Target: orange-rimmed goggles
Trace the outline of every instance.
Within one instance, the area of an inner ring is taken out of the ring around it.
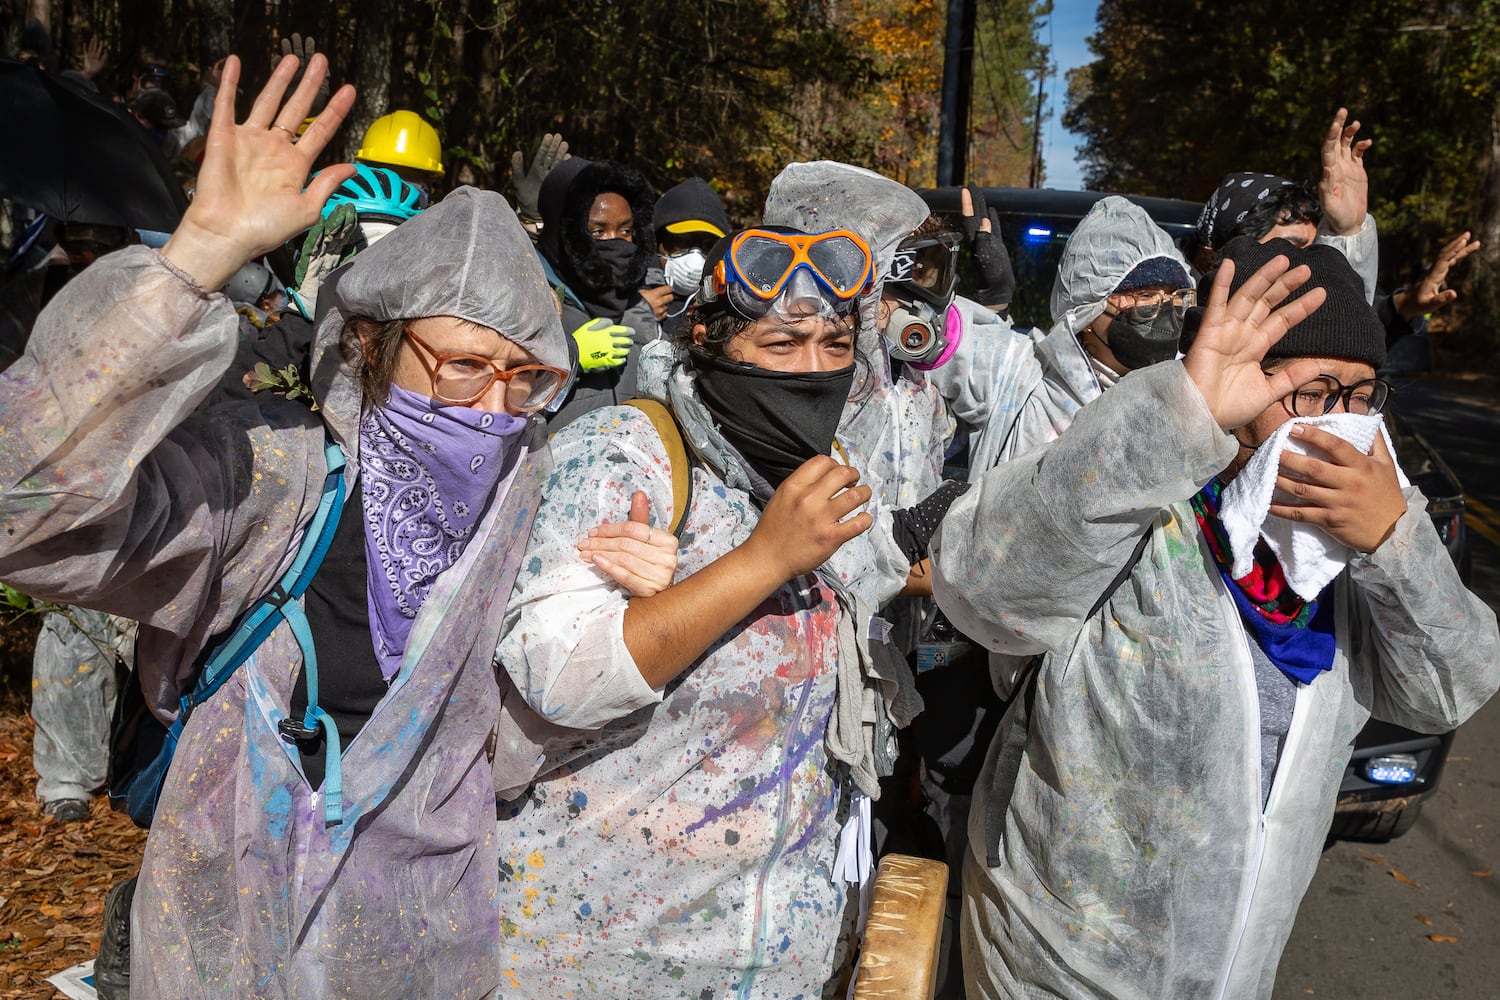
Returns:
[[[816,290],[836,314],[846,314],[853,309],[854,300],[874,287],[874,266],[867,243],[857,235],[844,229],[818,234],[788,233],[765,229],[748,229],[734,235],[725,256],[715,265],[711,278],[713,297],[726,296],[740,313],[754,317],[762,316],[786,293],[796,290],[790,286],[808,283],[793,281],[799,273],[810,277]]]

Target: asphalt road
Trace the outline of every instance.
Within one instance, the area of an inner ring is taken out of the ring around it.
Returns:
[[[1495,699],[1459,730],[1440,789],[1428,800],[1416,825],[1403,837],[1386,844],[1338,843],[1324,853],[1317,876],[1304,899],[1278,974],[1274,1000],[1309,997],[1381,1000],[1424,1000],[1428,998],[1500,998],[1500,699]],[[1497,609],[1500,603],[1500,380],[1401,383],[1396,398],[1407,424],[1428,439],[1450,465],[1466,489],[1474,555],[1473,589]]]

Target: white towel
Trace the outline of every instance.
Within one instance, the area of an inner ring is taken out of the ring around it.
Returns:
[[[1379,432],[1394,460],[1395,451],[1381,416],[1336,413],[1315,417],[1297,417],[1283,425],[1254,452],[1253,456],[1221,495],[1219,515],[1228,535],[1232,558],[1231,575],[1238,580],[1252,571],[1252,554],[1258,539],[1263,537],[1279,562],[1290,587],[1305,600],[1314,600],[1342,570],[1352,556],[1352,551],[1316,526],[1268,515],[1271,502],[1297,502],[1294,498],[1274,488],[1283,450],[1302,455],[1309,454],[1308,445],[1290,436],[1293,426],[1304,425],[1324,430],[1350,443],[1368,455]],[[1410,484],[1397,465],[1398,480],[1403,488]]]

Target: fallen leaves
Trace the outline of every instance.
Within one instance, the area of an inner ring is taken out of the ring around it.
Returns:
[[[1417,914],[1416,919],[1421,923],[1429,927],[1433,926],[1433,922],[1430,918],[1423,914]]]
[[[1459,941],[1459,937],[1439,934],[1431,934],[1427,936],[1429,940],[1438,943],[1455,943]]]
[[[1478,878],[1491,878],[1493,873],[1492,870],[1485,870],[1481,871],[1474,871],[1470,872],[1471,875]]]
[[[90,818],[76,824],[60,825],[43,816],[34,795],[36,775],[30,764],[33,726],[22,702],[11,697],[0,705],[0,835],[0,998],[55,996],[43,983],[46,977],[94,956],[102,929],[103,897],[111,885],[138,870],[145,834],[122,815],[110,812],[106,802],[96,800]]]
[[[1396,869],[1392,868],[1389,872],[1393,878],[1402,883],[1417,888],[1421,887],[1419,883],[1406,876]]]

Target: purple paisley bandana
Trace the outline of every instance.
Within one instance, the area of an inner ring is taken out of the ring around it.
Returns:
[[[389,681],[398,671],[414,621],[435,579],[458,560],[492,501],[491,495],[516,458],[528,419],[447,404],[392,386],[386,403],[372,408],[360,426],[360,464],[367,561],[369,566],[368,600],[375,651],[384,677]]]

